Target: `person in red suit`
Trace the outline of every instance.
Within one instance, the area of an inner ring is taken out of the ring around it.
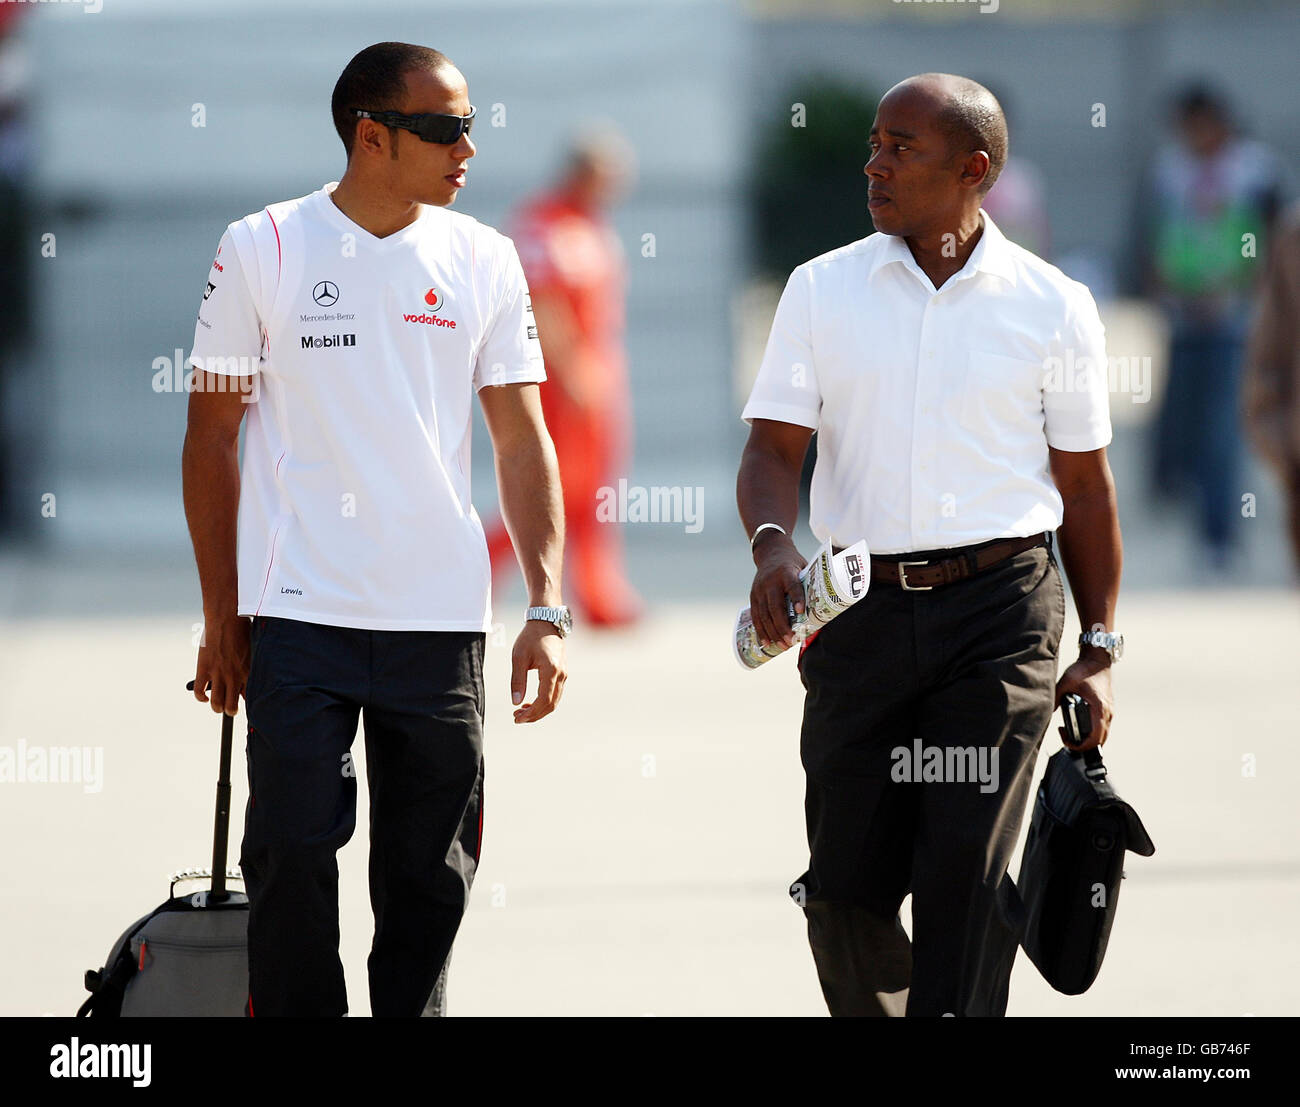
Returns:
[[[606,217],[609,209],[629,185],[635,167],[629,145],[613,131],[587,135],[572,147],[559,181],[551,189],[527,201],[514,216],[510,230],[526,273],[548,377],[541,391],[545,420],[556,447],[565,502],[566,548],[573,597],[590,625],[621,626],[636,621],[644,605],[626,578],[620,524],[597,520],[598,491],[626,473],[631,443],[631,413],[624,345],[625,267],[621,245]],[[487,532],[495,587],[499,590],[513,558],[509,535],[499,520]]]

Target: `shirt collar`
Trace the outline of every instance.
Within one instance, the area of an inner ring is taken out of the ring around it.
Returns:
[[[1001,278],[1014,286],[1017,282],[1016,269],[1008,241],[992,219],[981,209],[984,231],[963,268],[953,278],[957,280],[965,279],[981,272]],[[903,238],[899,236],[883,236],[886,240],[877,253],[868,276],[872,277],[881,267],[894,262],[901,262],[919,276],[923,276]]]

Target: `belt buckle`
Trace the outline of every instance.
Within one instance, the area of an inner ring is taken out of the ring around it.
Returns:
[[[914,591],[920,591],[933,590],[933,586],[915,586],[908,583],[905,568],[910,567],[925,566],[929,564],[929,561],[923,560],[921,561],[901,561],[897,563],[898,567],[900,584],[903,590]]]

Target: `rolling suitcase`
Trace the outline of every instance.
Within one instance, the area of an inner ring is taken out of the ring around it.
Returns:
[[[231,788],[230,773],[234,718],[223,714],[212,866],[172,874],[167,901],[133,923],[114,943],[104,967],[85,973],[85,986],[91,993],[77,1012],[79,1017],[165,1017],[242,1016],[248,1012],[247,894],[227,889],[227,879],[242,880],[238,869],[226,869]],[[209,889],[178,895],[176,886],[209,877]]]

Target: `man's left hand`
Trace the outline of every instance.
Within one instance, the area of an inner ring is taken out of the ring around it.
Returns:
[[[1113,700],[1110,665],[1107,661],[1081,658],[1067,668],[1057,682],[1055,703],[1059,706],[1064,696],[1070,693],[1077,693],[1085,699],[1089,706],[1092,727],[1091,734],[1080,746],[1067,748],[1085,751],[1102,745],[1106,740],[1113,716]],[[1057,727],[1064,744],[1065,732],[1063,727]]]
[[[526,620],[513,647],[511,689],[515,723],[535,722],[551,713],[558,703],[567,677],[564,654],[564,641],[556,625],[541,620]],[[527,688],[528,672],[535,669],[538,673],[538,695],[532,703],[523,703]]]

